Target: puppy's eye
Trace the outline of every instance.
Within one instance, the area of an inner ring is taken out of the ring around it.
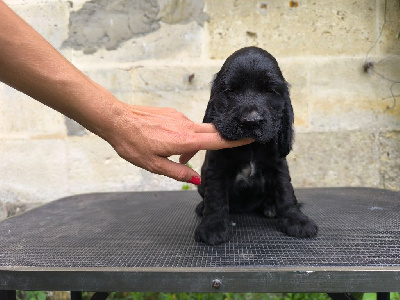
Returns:
[[[261,85],[263,86],[259,87],[259,91],[266,94],[273,94],[280,95],[280,94],[277,90],[277,89],[269,85]]]
[[[278,95],[280,95],[280,93],[275,89],[269,89],[269,92],[267,93]]]
[[[279,96],[282,96],[282,93],[281,92],[277,90],[273,90],[274,93]]]
[[[284,104],[284,100],[280,97],[269,97],[271,98],[267,99],[268,103],[272,109],[281,110],[283,108]]]
[[[268,94],[274,94],[280,96],[282,96],[282,94],[279,88],[273,87],[269,87],[266,89]]]

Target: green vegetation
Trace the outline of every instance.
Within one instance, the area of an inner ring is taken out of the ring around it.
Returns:
[[[36,291],[17,291],[17,300],[46,300],[46,296],[47,296],[46,292]]]
[[[331,299],[325,294],[277,294],[255,293],[246,293],[242,294],[236,293],[179,293],[175,294],[171,293],[148,293],[144,294],[136,293],[131,293],[127,294],[128,298],[122,293],[114,293],[110,295],[109,300],[121,300],[125,299],[134,300],[324,300]]]

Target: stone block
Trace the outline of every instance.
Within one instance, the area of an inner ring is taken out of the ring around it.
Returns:
[[[162,22],[169,24],[187,23],[195,20],[198,24],[203,25],[208,19],[208,15],[204,11],[204,0],[158,0],[159,8],[159,12],[158,16]]]
[[[379,144],[378,139],[374,134],[355,131],[347,132],[311,133],[298,133],[294,145],[293,150],[288,157],[289,166],[293,184],[296,187],[326,187],[353,186],[376,187],[382,187],[379,168]]]
[[[0,136],[14,138],[63,138],[66,134],[66,129],[64,121],[64,116],[52,109],[36,101],[22,93],[0,83]]]
[[[87,54],[80,50],[74,50],[72,59],[73,63],[78,65],[83,64],[91,64],[95,65],[104,64],[111,62],[126,63],[130,63],[141,60],[160,59],[175,59],[179,60],[190,59],[200,59],[202,52],[202,41],[203,27],[194,21],[186,24],[180,24],[172,25],[161,23],[159,29],[144,36],[137,36],[119,44],[115,50],[107,50],[101,47],[95,53]]]
[[[291,100],[293,108],[294,114],[294,127],[296,128],[297,132],[307,131],[308,127],[309,112],[308,105],[308,95],[304,89],[299,90],[291,89]]]
[[[81,69],[84,73],[94,81],[109,91],[117,98],[120,100],[128,103],[132,101],[132,76],[129,68],[125,69],[111,66],[108,68],[97,68],[93,66],[88,67],[84,65]]]
[[[86,0],[71,0],[73,1],[69,1],[69,2],[71,6],[71,10],[76,11],[82,9],[83,5],[88,1]]]
[[[133,67],[132,69],[133,91],[184,91],[189,90],[194,91],[203,89],[210,91],[212,81],[215,75],[221,68],[223,61],[211,62],[195,62],[181,63],[174,65],[165,60],[164,65],[146,65]]]
[[[3,140],[0,144],[0,152],[2,156],[0,163],[1,176],[0,181],[0,200],[6,202],[15,202],[30,203],[47,202],[67,195],[67,180],[66,147],[64,141],[55,139],[51,140]]]
[[[71,137],[67,139],[68,159],[68,180],[70,193],[98,192],[116,190],[122,190],[129,187],[140,184],[142,177],[139,170],[129,164],[119,157],[110,145],[96,136],[86,136],[84,137]]]
[[[400,42],[398,37],[400,33],[400,5],[398,1],[394,0],[381,0],[379,3],[379,30],[383,29],[382,30],[382,34],[380,40],[379,38],[378,47],[379,53],[382,55],[387,54],[391,54],[400,55]]]
[[[310,91],[309,95],[310,117],[310,130],[319,131],[344,130],[387,130],[400,128],[400,105],[394,106],[390,91],[391,82],[383,79],[373,73],[369,74],[363,72],[363,67],[364,60],[355,58],[340,58],[332,59],[317,59],[311,60],[309,65],[310,71]]]
[[[74,137],[68,138],[67,144],[69,156],[68,157],[68,163],[69,167],[68,171],[69,193],[74,194],[92,192],[127,191],[160,190],[176,190],[181,188],[182,183],[176,181],[163,176],[153,174],[133,165],[119,157],[112,147],[104,141],[95,136],[87,136],[85,137]]]
[[[207,0],[206,5],[206,11],[210,18],[207,28],[209,41],[208,46],[209,58],[224,59],[234,51],[245,46],[258,46],[264,48],[276,56],[338,55],[364,55],[374,43],[377,37],[376,22],[376,1],[370,0],[359,2],[350,2],[346,1],[334,2],[299,1],[297,6],[290,7],[290,1],[259,1],[255,0],[247,1],[237,1],[233,0],[223,1]]]
[[[34,3],[27,1],[7,1],[7,4],[20,16],[37,31],[58,50],[61,50],[61,46],[63,42],[68,36],[68,28],[70,9],[70,4],[66,1],[42,1]],[[62,50],[63,55],[69,58],[69,51]]]
[[[308,102],[309,88],[309,72],[308,68],[307,61],[301,59],[293,58],[295,59],[285,58],[278,62],[284,77],[290,86],[290,92],[291,100],[295,116],[294,125],[297,131],[303,131],[307,130],[308,126],[308,118],[309,106]]]
[[[191,22],[195,22],[201,26],[209,17],[203,12],[204,6],[204,1],[192,0],[151,0],[143,1],[121,0],[100,0],[96,1],[88,1],[78,8],[71,12],[69,27],[69,39],[65,41],[65,45],[88,54],[94,53],[99,49],[116,50],[120,45],[126,41],[139,36],[145,36],[159,29],[162,23],[173,24],[186,24]]]
[[[368,57],[368,61],[372,63],[372,68],[367,73],[372,77],[380,77],[383,83],[385,83],[385,88],[390,83],[400,82],[400,49],[397,55],[388,55],[373,57]],[[400,84],[393,84],[393,94],[398,97],[400,94]],[[390,98],[392,96],[390,90],[386,88],[386,93],[383,95],[387,98]],[[400,46],[400,39],[398,43]]]
[[[392,131],[388,132],[384,132],[379,135],[380,155],[380,172],[382,177],[383,187],[387,189],[400,190],[400,131]]]
[[[159,91],[137,92],[133,93],[133,104],[138,105],[143,105],[159,107],[171,107],[182,113],[192,121],[198,123],[202,122],[209,99],[210,92],[207,90],[199,90],[195,91]]]

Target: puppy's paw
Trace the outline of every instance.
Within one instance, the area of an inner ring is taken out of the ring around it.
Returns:
[[[266,216],[268,218],[275,218],[276,216],[276,210],[274,205],[269,205],[271,206],[265,206],[263,212],[264,216]]]
[[[318,227],[314,221],[305,216],[301,218],[283,218],[279,220],[280,224],[281,231],[285,233],[290,236],[300,238],[311,238],[316,236],[318,232]]]
[[[195,234],[195,240],[198,242],[203,242],[209,245],[218,245],[228,241],[229,239],[229,229],[228,220],[219,216],[210,216],[203,219],[196,229]]]

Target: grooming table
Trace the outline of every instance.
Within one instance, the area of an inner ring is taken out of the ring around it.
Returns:
[[[194,230],[201,219],[193,212],[201,197],[195,191],[143,192],[128,192],[85,194],[64,198],[11,218],[0,223],[0,295],[13,299],[13,290],[124,291],[155,292],[347,292],[394,292],[400,290],[400,193],[386,190],[363,188],[321,188],[317,189],[296,189],[298,201],[304,203],[302,210],[319,225],[319,235],[312,239],[299,239],[286,236],[277,230],[277,221],[253,214],[243,214],[231,215],[232,234],[230,242],[217,246],[208,246],[194,241]]]

